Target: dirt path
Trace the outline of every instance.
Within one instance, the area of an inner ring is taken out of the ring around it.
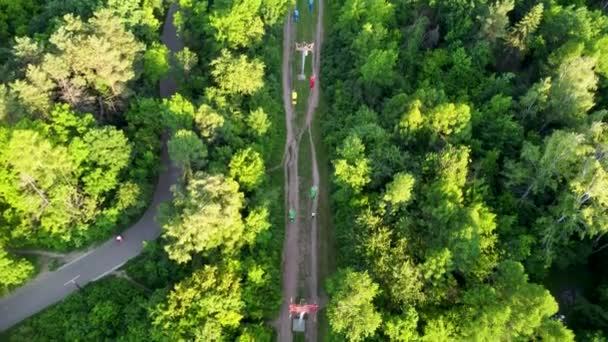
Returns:
[[[314,141],[312,137],[312,124],[319,97],[320,53],[323,34],[323,0],[317,0],[318,19],[315,31],[315,48],[313,52],[312,68],[317,83],[309,95],[307,105],[305,124],[296,135],[295,130],[295,112],[294,107],[291,103],[291,92],[293,88],[292,68],[294,45],[294,27],[290,13],[288,14],[284,30],[282,76],[286,129],[286,141],[283,162],[285,181],[285,210],[293,209],[299,214],[299,201],[298,158],[299,144],[304,133],[308,132],[311,149],[312,171],[312,184],[319,189],[319,174]],[[319,303],[318,285],[318,238],[316,217],[311,216],[318,211],[318,194],[308,208],[307,217],[312,217],[310,230],[304,234],[299,230],[301,222],[297,214],[295,221],[291,223],[286,217],[286,234],[283,249],[282,274],[283,278],[283,302],[279,319],[277,324],[279,341],[292,341],[291,320],[289,316],[289,304],[291,300],[295,300],[298,294],[298,284],[301,268],[310,272],[306,283],[307,303]],[[318,329],[316,319],[308,319],[306,330],[306,341],[317,341],[317,333]],[[301,246],[301,241],[309,241],[311,246]],[[310,238],[301,240],[302,236],[309,234]]]
[[[318,0],[317,6],[318,10],[317,24],[315,31],[315,48],[313,53],[312,68],[316,83],[309,96],[306,115],[306,129],[308,133],[311,149],[312,185],[318,189],[318,193],[313,200],[310,207],[311,227],[310,232],[311,238],[309,265],[310,275],[308,287],[309,299],[312,303],[321,304],[319,300],[318,243],[318,237],[317,216],[312,216],[312,213],[318,213],[318,206],[319,192],[326,190],[319,187],[319,172],[316,154],[316,148],[312,134],[312,124],[319,99],[320,79],[320,59],[323,35],[323,13],[324,7],[323,0]],[[317,319],[309,320],[306,332],[307,340],[313,342],[317,341],[318,328]]]
[[[292,39],[293,35],[293,25],[289,13],[284,29],[283,48],[282,81],[286,128],[286,141],[283,162],[285,181],[284,187],[285,191],[285,211],[292,209],[298,213],[299,206],[298,199],[299,195],[298,186],[298,153],[294,130],[294,108],[291,102],[292,79],[291,68],[293,45]],[[297,285],[299,273],[299,243],[298,216],[292,223],[286,217],[286,230],[282,258],[282,272],[283,302],[278,323],[278,341],[292,341],[291,321],[289,315],[289,308],[290,300],[295,300],[297,293]]]

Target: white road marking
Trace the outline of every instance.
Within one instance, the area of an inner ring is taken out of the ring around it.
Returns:
[[[77,275],[77,276],[68,281],[69,282],[64,283],[64,286],[66,286],[71,283],[74,283],[76,279],[77,279],[81,276],[79,275]]]
[[[94,278],[92,281],[96,281],[107,275],[112,272],[124,265],[127,262],[123,262],[113,267],[109,270]]]
[[[94,252],[97,249],[92,249],[92,250],[74,259],[58,268],[57,271],[58,271],[68,266],[85,257]]]

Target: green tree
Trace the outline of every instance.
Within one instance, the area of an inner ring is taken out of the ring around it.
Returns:
[[[255,241],[259,234],[268,230],[271,226],[269,219],[270,212],[267,207],[263,206],[252,208],[252,210],[248,214],[244,222],[245,226],[245,230],[244,239],[249,245],[253,246],[255,243]]]
[[[28,29],[28,24],[32,15],[39,11],[40,5],[37,1],[31,0],[18,1],[2,0],[0,3],[0,42],[6,43],[12,36],[21,36],[26,34]]]
[[[537,329],[536,336],[541,340],[551,342],[571,342],[575,341],[575,335],[572,330],[569,329],[559,322],[549,318],[543,319],[543,321],[541,326]],[[597,342],[600,342],[599,338]],[[595,340],[589,339],[591,341]]]
[[[233,156],[229,164],[229,175],[240,183],[246,191],[250,191],[256,188],[264,179],[265,171],[264,163],[259,153],[250,148],[239,151]]]
[[[40,117],[47,113],[50,111],[51,105],[50,97],[51,95],[52,84],[46,79],[45,75],[41,73],[39,68],[29,65],[27,73],[28,77],[34,78],[31,83],[23,80],[16,80],[10,84],[10,89],[12,94],[26,113],[36,114],[34,116]]]
[[[344,185],[356,191],[360,191],[370,180],[370,169],[368,161],[365,157],[365,147],[358,136],[352,135],[345,139],[338,151],[339,159],[333,161],[336,180],[339,184]]]
[[[548,102],[551,86],[551,78],[547,77],[532,85],[524,95],[519,100],[519,104],[521,108],[520,116],[525,119],[529,117],[534,118],[548,107]]]
[[[440,317],[441,318],[433,319],[429,320],[424,329],[424,336],[422,337],[422,341],[427,342],[448,342],[454,340],[455,336],[455,326],[444,318]]]
[[[70,150],[70,155],[79,161],[79,169],[83,171],[82,181],[84,185],[85,192],[93,197],[98,198],[104,194],[116,188],[119,183],[120,172],[126,168],[130,162],[131,152],[131,147],[123,133],[113,127],[104,127],[102,128],[89,130],[81,139],[77,137],[71,141]]]
[[[290,4],[290,0],[262,0],[260,11],[263,20],[266,26],[272,27],[282,19],[287,11],[287,9]]]
[[[36,65],[40,63],[43,56],[44,50],[41,44],[33,39],[29,37],[25,36],[25,37],[15,37],[15,43],[12,49],[12,53],[15,57],[16,61],[21,67],[25,67],[30,64],[34,64]]]
[[[7,213],[11,213],[11,225],[15,227],[12,232],[13,236],[33,242],[54,246],[79,245],[96,234],[103,234],[108,232],[102,229],[94,230],[89,229],[97,215],[103,214],[102,209],[108,203],[113,203],[121,184],[122,173],[131,164],[131,146],[122,131],[110,126],[96,127],[94,118],[90,115],[81,115],[70,110],[66,104],[55,108],[48,116],[49,123],[38,122],[36,129],[28,128],[27,121],[19,123],[23,128],[10,131],[3,137],[6,148],[1,152],[3,169],[0,191],[7,207]],[[124,209],[137,205],[138,201],[127,200],[125,196],[120,202]]]
[[[5,291],[10,287],[21,284],[32,276],[34,272],[34,267],[27,259],[21,259],[17,260],[9,256],[3,246],[0,246],[0,274],[2,275],[0,278],[0,293]]]
[[[377,49],[376,50],[372,50],[364,63],[360,69],[363,80],[369,84],[374,85],[391,86],[394,81],[392,75],[395,74],[394,69],[396,65],[398,54],[396,50],[392,49],[387,50],[385,49],[381,50]]]
[[[155,15],[155,11],[162,9],[162,0],[146,0],[142,1],[136,0],[108,0],[107,4],[107,8],[111,10],[114,15],[121,18],[127,29],[132,30],[138,37],[142,37],[149,41],[154,39],[161,26],[161,22]]]
[[[94,204],[90,198],[84,197],[81,191],[70,182],[77,169],[77,165],[73,162],[64,146],[54,146],[46,139],[36,132],[28,130],[14,130],[3,154],[6,159],[3,189],[4,198],[8,199],[8,203],[13,209],[14,214],[21,219],[23,227],[26,231],[20,233],[28,237],[32,237],[27,226],[40,227],[48,233],[55,235],[61,239],[68,240],[72,238],[71,228],[75,225],[87,222],[94,216],[95,210]],[[72,210],[67,211],[64,203],[72,206]],[[64,178],[65,174],[71,178]],[[20,232],[16,230],[13,234]]]
[[[548,103],[550,114],[545,122],[556,122],[571,125],[581,122],[585,118],[587,111],[594,106],[594,92],[597,87],[597,77],[593,69],[596,63],[595,59],[584,57],[579,57],[565,62],[559,66],[551,84]]]
[[[521,52],[524,52],[528,47],[533,35],[538,28],[543,17],[544,4],[540,3],[530,9],[530,11],[517,23],[511,28],[505,42],[510,46],[517,49]]]
[[[242,334],[237,338],[236,342],[248,342],[267,341],[271,341],[273,336],[273,331],[263,325],[248,325],[243,328]]]
[[[372,24],[385,25],[393,18],[394,12],[394,5],[388,1],[382,0],[361,1],[359,0],[346,0],[339,11],[340,14],[337,19],[336,23],[336,27],[345,31],[354,31],[355,27],[359,28],[358,24],[363,24],[367,22]]]
[[[262,0],[238,0],[236,1],[218,1],[215,7],[219,9],[215,11],[210,15],[210,25],[215,31],[215,37],[218,42],[225,43],[229,48],[247,47],[255,43],[259,42],[264,34],[264,24],[259,15]]]
[[[470,112],[470,107],[465,104],[455,104],[450,103],[440,105],[432,109],[428,114],[428,126],[431,130],[434,137],[438,137],[445,138],[451,135],[458,137],[469,138],[471,129],[470,122],[471,115]]]
[[[160,337],[173,340],[181,339],[185,340],[216,341],[228,337],[225,330],[238,327],[243,316],[243,308],[244,304],[241,298],[241,291],[240,280],[233,264],[221,267],[205,265],[204,267],[194,272],[192,276],[175,285],[168,297],[166,303],[162,303],[152,310],[153,322],[156,332]]]
[[[186,74],[190,73],[194,67],[198,64],[199,60],[198,55],[187,47],[183,47],[185,48],[179,51],[175,55],[176,60],[182,71]]]
[[[266,113],[263,108],[260,107],[250,112],[249,116],[246,119],[247,124],[253,131],[256,135],[261,136],[265,134],[271,126],[271,123]]]
[[[373,335],[382,322],[382,317],[374,308],[373,300],[379,293],[379,286],[373,282],[367,273],[362,273],[356,272],[351,269],[343,269],[327,281],[327,291],[331,298],[327,308],[327,313],[330,325],[333,330],[343,336],[349,341],[360,341]]]
[[[175,131],[182,129],[191,129],[192,127],[195,115],[195,107],[187,98],[178,93],[176,93],[168,99],[163,99],[162,106],[162,110],[161,114],[163,119],[162,121],[170,128]]]
[[[127,280],[114,277],[107,277],[85,287],[79,292],[68,297],[59,303],[25,320],[18,326],[6,332],[6,341],[59,340],[151,340],[150,331],[151,326],[148,316],[148,304],[146,296],[142,291]]]
[[[452,286],[451,282],[454,280],[451,273],[454,269],[454,264],[452,258],[452,252],[446,247],[439,249],[433,249],[426,252],[425,261],[420,266],[420,271],[422,276],[425,281],[425,291],[427,294],[428,302],[440,303],[447,298],[448,292]]]
[[[417,327],[419,316],[415,309],[412,307],[408,307],[402,315],[392,317],[385,321],[383,329],[385,334],[389,337],[390,341],[407,342],[412,341],[416,341],[419,339],[419,335],[417,331]]]
[[[464,296],[464,301],[467,313],[463,313],[462,333],[464,338],[476,340],[497,339],[505,340],[523,338],[531,338],[542,326],[544,321],[557,312],[557,304],[548,291],[539,285],[529,283],[523,267],[520,263],[507,260],[498,265],[494,288],[484,284],[466,292]]]
[[[555,201],[547,207],[546,212],[535,220],[535,226],[539,231],[545,257],[548,264],[561,246],[568,245],[572,235],[576,234],[582,239],[605,235],[608,222],[607,210],[608,206],[608,196],[605,190],[608,185],[608,166],[604,159],[604,154],[598,154],[597,151],[605,151],[608,145],[608,141],[605,137],[606,124],[597,122],[591,125],[586,129],[584,134],[569,134],[557,131],[547,140],[547,144],[561,137],[577,138],[576,144],[571,143],[570,150],[566,150],[564,146],[558,146],[564,154],[562,159],[563,163],[554,169],[554,173],[545,177],[551,180],[549,184],[556,195]],[[568,140],[562,139],[563,144],[569,144]],[[547,153],[551,151],[547,145]]]
[[[415,134],[419,129],[423,127],[424,122],[425,118],[422,116],[421,109],[422,104],[420,100],[415,100],[409,105],[409,109],[403,114],[397,126],[398,132],[408,139],[413,139]]]
[[[493,43],[500,39],[503,39],[507,33],[507,27],[509,24],[509,20],[508,13],[512,11],[514,7],[514,0],[498,0],[488,6],[483,16],[478,18],[481,22],[481,28],[480,35],[489,42]]]
[[[550,137],[546,138],[542,149],[527,142],[525,142],[521,152],[521,162],[508,162],[506,166],[509,179],[509,186],[516,187],[524,186],[520,200],[526,199],[530,194],[542,193],[547,188],[555,189],[557,187],[559,178],[572,178],[575,171],[572,166],[588,151],[584,144],[584,135],[560,131],[556,131]]]
[[[152,83],[156,83],[161,79],[168,73],[170,68],[169,57],[169,52],[168,48],[164,45],[154,42],[151,47],[147,48],[143,56],[144,68],[144,77]]]
[[[244,54],[238,57],[234,57],[229,51],[224,49],[219,57],[211,62],[212,69],[211,73],[217,85],[225,92],[229,94],[235,94],[250,95],[254,93],[262,87],[264,83],[264,63],[258,59],[249,60]]]
[[[0,84],[0,122],[5,123],[12,119],[10,118],[16,114],[12,107],[12,102],[14,101],[11,94],[8,89],[4,84]]]
[[[213,108],[208,105],[202,104],[198,109],[195,114],[194,120],[197,127],[202,137],[208,141],[212,141],[217,132],[224,124],[224,117],[217,113]]]
[[[231,179],[218,175],[213,176],[198,172],[193,175],[183,191],[174,188],[174,200],[170,207],[164,207],[159,217],[163,230],[163,237],[167,239],[168,243],[165,248],[170,258],[180,263],[188,262],[192,257],[192,253],[202,253],[221,246],[224,253],[229,254],[241,244],[244,231],[244,226],[240,211],[243,206],[244,195],[238,191],[238,184]]]
[[[207,156],[207,149],[201,139],[197,137],[195,133],[189,130],[179,130],[171,138],[168,143],[169,154],[173,162],[182,168],[187,170],[196,169],[202,166]]]
[[[45,60],[41,67],[60,89],[59,97],[68,98],[76,96],[75,103],[80,103],[85,110],[89,101],[84,95],[90,95],[103,106],[97,108],[102,117],[105,110],[115,110],[125,104],[122,102],[132,94],[127,86],[128,82],[136,77],[135,65],[141,57],[141,53],[144,49],[144,45],[137,41],[134,35],[126,30],[121,19],[113,14],[111,10],[103,9],[96,12],[86,23],[72,15],[65,15],[63,24],[52,34],[49,40],[53,47],[54,53],[45,55]],[[74,95],[85,84],[87,92],[79,96]]]
[[[387,184],[386,191],[383,199],[388,202],[394,204],[406,203],[409,202],[412,196],[412,189],[415,182],[415,178],[411,174],[405,173],[398,173],[395,174],[391,183]]]

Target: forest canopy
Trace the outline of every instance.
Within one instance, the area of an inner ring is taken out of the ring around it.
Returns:
[[[326,295],[319,320],[327,320],[326,341],[604,341],[608,339],[608,73],[608,2],[603,0],[326,0],[321,72],[321,135],[329,158],[331,225],[336,270],[322,284]],[[9,341],[64,340],[170,341],[177,340],[269,341],[275,338],[269,325],[281,307],[281,252],[287,207],[283,209],[281,168],[285,131],[280,69],[282,24],[295,2],[284,0],[22,0],[0,0],[0,294],[8,293],[41,271],[23,251],[43,249],[62,253],[104,241],[139,219],[152,200],[164,152],[180,172],[171,189],[172,201],[162,204],[156,216],[161,232],[158,240],[145,242],[142,254],[105,279],[87,287],[1,335]],[[162,43],[162,27],[170,6],[180,7],[174,16],[180,44]],[[159,90],[159,81],[170,79],[171,87]]]
[[[281,194],[280,177],[268,177],[268,165],[280,164],[283,140],[282,105],[276,52],[280,47],[280,31],[288,0],[238,1],[86,0],[9,2],[0,0],[0,44],[7,47],[0,50],[0,213],[0,293],[9,292],[37,273],[39,265],[24,257],[30,251],[53,255],[106,240],[137,221],[152,201],[161,235],[156,241],[145,241],[142,253],[106,279],[80,288],[65,300],[20,323],[1,337],[10,341],[37,340],[129,340],[133,341],[200,340],[271,340],[272,330],[264,323],[272,319],[280,305],[281,204],[276,200]],[[157,198],[152,199],[160,171],[169,166],[163,152],[177,168],[178,180],[171,188],[172,199],[156,210]],[[180,34],[161,42],[162,26],[171,5],[177,9],[174,22]]]
[[[325,97],[330,106],[323,132],[331,153],[334,186],[332,197],[340,269],[325,285],[331,298],[327,311],[333,339],[344,340],[438,341],[443,340],[534,340],[563,341],[601,339],[608,326],[605,290],[608,278],[605,270],[608,216],[606,84],[608,18],[604,1],[526,1],[522,0],[432,1],[343,0],[328,4],[335,23],[328,33],[323,59]],[[356,308],[357,318],[336,312],[345,306]],[[567,276],[575,270],[587,270],[584,280]]]

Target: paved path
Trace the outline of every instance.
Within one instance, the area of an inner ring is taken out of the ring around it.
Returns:
[[[8,328],[30,316],[61,300],[88,282],[97,280],[110,273],[141,252],[144,241],[156,239],[160,235],[161,229],[154,219],[158,205],[162,202],[171,200],[170,186],[176,182],[179,174],[179,169],[171,167],[166,146],[166,137],[164,137],[161,161],[164,168],[161,172],[151,205],[137,223],[123,233],[124,241],[119,244],[112,239],[65,265],[53,272],[43,274],[0,300],[0,331]],[[182,45],[177,37],[175,28],[173,24],[173,16],[177,7],[173,5],[169,11],[163,32],[163,41],[173,52],[181,49]],[[162,81],[160,87],[160,94],[164,97],[172,95],[176,90],[176,82],[170,75],[167,80]]]

